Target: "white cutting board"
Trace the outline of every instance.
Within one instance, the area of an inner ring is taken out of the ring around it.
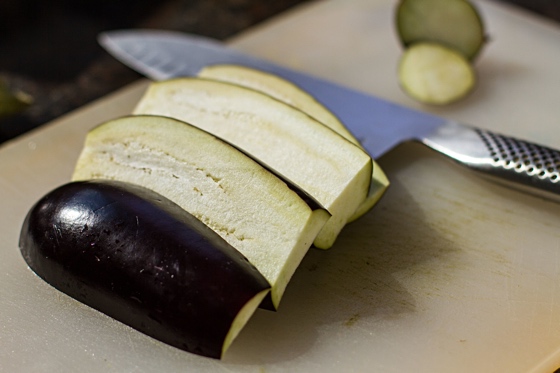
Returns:
[[[188,354],[153,340],[56,291],[29,271],[17,249],[19,230],[26,211],[41,195],[68,181],[86,131],[101,121],[128,113],[148,83],[142,81],[59,120],[0,149],[0,373],[9,372],[315,372],[551,372],[560,366],[560,204],[525,195],[482,180],[417,144],[402,145],[379,160],[393,183],[382,202],[368,215],[345,229],[336,246],[328,251],[311,250],[297,272],[277,313],[258,311],[221,362]],[[560,27],[493,2],[479,2],[492,40],[476,64],[481,81],[476,91],[461,103],[444,108],[423,107],[406,98],[397,87],[395,71],[400,49],[395,39],[392,23],[394,0],[333,0],[308,4],[232,39],[232,46],[403,104],[490,129],[560,148]]]

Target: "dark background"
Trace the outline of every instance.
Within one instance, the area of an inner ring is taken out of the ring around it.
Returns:
[[[19,113],[0,117],[0,143],[4,142],[136,80],[141,77],[105,53],[96,43],[97,33],[106,30],[136,27],[170,29],[205,35],[222,40],[287,9],[310,0],[168,0],[164,1],[142,0],[0,0],[0,84],[11,93],[23,92],[33,99],[32,104]],[[512,3],[560,23],[560,0],[495,0]]]

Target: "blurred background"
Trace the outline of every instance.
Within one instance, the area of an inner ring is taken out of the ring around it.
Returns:
[[[168,0],[162,1],[140,0],[52,0],[48,1],[30,0],[0,0],[0,143],[10,140],[59,116],[107,94],[141,77],[113,59],[97,45],[96,36],[101,31],[122,28],[156,28],[178,30],[207,36],[223,40],[292,7],[312,0]],[[560,22],[560,0],[494,0],[513,4],[555,22]]]

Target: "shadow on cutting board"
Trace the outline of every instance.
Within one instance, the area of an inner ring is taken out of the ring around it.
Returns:
[[[396,321],[418,311],[415,296],[401,284],[410,280],[410,273],[424,270],[429,271],[424,262],[435,260],[445,263],[449,257],[455,256],[460,251],[454,243],[444,238],[424,221],[422,212],[401,181],[395,180],[380,203],[364,217],[346,227],[334,247],[326,251],[315,249],[310,250],[290,283],[278,312],[258,311],[226,355],[224,363],[243,364],[268,364],[296,359],[312,350],[322,329],[329,329],[331,334],[351,332],[351,328],[361,328],[373,333],[388,321]],[[434,283],[450,279],[454,274],[446,268],[433,274]],[[434,290],[427,284],[425,290],[437,292],[437,283]],[[430,273],[422,273],[422,278],[430,278]],[[457,261],[450,259],[449,266],[453,267]],[[391,168],[385,170],[391,175]],[[332,343],[336,345],[337,341],[333,338]]]

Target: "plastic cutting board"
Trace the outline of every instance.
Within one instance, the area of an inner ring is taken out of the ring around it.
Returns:
[[[200,357],[161,344],[58,292],[32,274],[19,254],[17,243],[22,220],[32,204],[49,190],[68,181],[87,130],[105,120],[129,113],[148,83],[142,80],[0,148],[0,372],[460,372],[551,372],[560,366],[560,204],[509,190],[477,177],[417,144],[401,145],[379,160],[393,184],[379,205],[365,217],[345,229],[335,247],[328,251],[311,250],[298,270],[277,313],[258,311],[221,362]],[[398,88],[395,72],[400,52],[392,24],[394,0],[334,0],[309,3],[233,38],[230,43],[239,49],[414,107],[485,128],[560,148],[560,28],[555,24],[494,2],[478,2],[492,40],[476,63],[480,83],[474,93],[461,103],[443,108],[421,106],[407,98]]]

